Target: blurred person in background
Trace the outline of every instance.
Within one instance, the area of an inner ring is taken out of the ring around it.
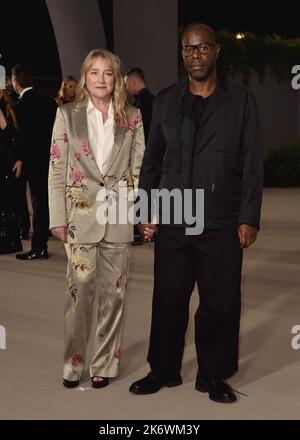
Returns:
[[[53,100],[43,95],[36,90],[33,84],[33,78],[31,72],[26,68],[17,64],[12,70],[12,81],[14,89],[19,96],[19,99],[14,108],[17,118],[22,148],[22,155],[25,177],[29,183],[33,212],[33,234],[31,240],[31,247],[30,251],[22,254],[17,254],[16,258],[22,260],[47,259],[48,255],[47,246],[49,231],[48,188],[48,177],[51,137],[56,108],[55,104]]]
[[[77,83],[76,79],[73,76],[69,75],[64,77],[57,97],[55,98],[55,102],[56,102],[58,106],[60,106],[66,103],[71,102],[75,99],[76,93]]]
[[[135,67],[129,70],[128,70],[124,78],[125,83],[127,92],[133,99],[133,105],[140,109],[142,116],[145,138],[145,143],[147,143],[148,136],[150,128],[152,113],[152,108],[153,104],[154,96],[146,86],[144,73],[142,69],[138,67]],[[134,231],[134,240],[132,244],[137,245],[143,244],[143,237],[138,228],[135,224]]]
[[[22,246],[20,238],[18,208],[18,180],[22,171],[22,157],[21,148],[18,136],[16,116],[13,109],[13,103],[7,91],[0,89],[0,191],[1,195],[0,214],[0,253],[5,253],[16,252],[22,250]]]
[[[151,92],[146,85],[144,73],[142,69],[138,67],[135,67],[129,70],[128,70],[124,78],[128,94],[133,97],[133,105],[141,110],[142,117],[145,136],[145,142],[147,143],[148,136],[150,128],[154,96]]]

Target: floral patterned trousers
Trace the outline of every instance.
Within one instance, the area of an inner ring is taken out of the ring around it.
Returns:
[[[95,244],[65,244],[68,260],[67,283],[67,291],[65,305],[65,347],[63,377],[71,381],[79,380],[84,368],[86,353],[86,347],[89,336],[93,315],[95,319],[94,343],[90,368],[90,376],[114,377],[118,375],[121,342],[123,330],[123,316],[125,301],[125,292],[128,274],[129,243],[110,243],[104,240]]]

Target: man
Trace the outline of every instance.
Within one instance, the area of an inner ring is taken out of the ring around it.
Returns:
[[[154,97],[150,90],[146,87],[145,78],[142,68],[136,67],[131,69],[126,73],[125,78],[126,87],[128,94],[134,97],[133,105],[140,109],[142,116],[145,138],[145,142],[147,142],[150,126],[151,121],[152,109]]]
[[[23,151],[23,159],[25,178],[29,182],[33,211],[33,228],[34,230],[31,242],[31,250],[23,254],[17,254],[16,258],[22,260],[31,260],[44,258],[48,258],[47,246],[49,230],[48,189],[48,172],[52,129],[56,110],[56,106],[51,99],[38,93],[33,87],[33,82],[31,74],[27,69],[17,65],[12,70],[12,81],[14,89],[19,96],[19,100],[15,105],[15,111],[19,128]]]
[[[24,240],[29,238],[30,224],[30,218],[28,208],[26,193],[26,185],[27,183],[23,172],[18,179],[17,206],[19,221],[20,228],[21,232],[21,238]],[[18,94],[15,91],[12,82],[11,76],[6,76],[6,90],[12,100],[14,105],[18,102],[19,98]]]
[[[131,68],[133,69],[128,70],[124,78],[128,94],[133,97],[133,105],[140,109],[143,123],[145,139],[145,143],[147,142],[148,138],[151,121],[152,111],[154,96],[146,86],[144,73],[142,69],[138,67]],[[131,243],[134,245],[138,245],[143,244],[143,237],[139,230],[136,224],[134,227],[134,241]]]
[[[140,176],[140,188],[148,192],[155,188],[174,189],[204,189],[204,229],[201,235],[185,235],[185,225],[159,225],[155,246],[155,263],[152,319],[148,361],[152,370],[146,377],[133,383],[129,390],[136,394],[148,394],[156,392],[163,386],[179,386],[182,382],[180,374],[186,328],[188,323],[189,301],[196,281],[200,292],[200,305],[195,315],[195,342],[197,354],[198,370],[195,386],[196,390],[209,393],[210,399],[223,403],[235,402],[236,395],[226,380],[238,370],[238,350],[241,290],[242,249],[249,247],[256,239],[259,224],[262,193],[262,150],[260,142],[258,117],[255,100],[252,94],[243,87],[220,79],[217,75],[216,62],[220,52],[214,30],[204,24],[195,24],[188,27],[183,34],[181,52],[188,77],[161,92],[154,101],[152,124]],[[140,229],[146,239],[151,239],[156,228],[156,224],[140,225]]]

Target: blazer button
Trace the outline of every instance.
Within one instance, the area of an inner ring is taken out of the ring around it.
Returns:
[[[100,186],[103,187],[104,185],[103,181],[102,183],[101,181]]]

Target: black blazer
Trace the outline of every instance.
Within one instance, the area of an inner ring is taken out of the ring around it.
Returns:
[[[34,89],[32,89],[25,92],[21,99],[16,103],[14,107],[18,124],[23,151],[22,155],[26,171],[32,174],[47,169],[49,165],[50,148],[52,131],[57,106],[53,100],[41,94]]]
[[[247,224],[252,226],[259,227],[263,182],[263,151],[261,146],[259,120],[255,98],[252,93],[242,86],[226,81],[220,81],[219,85],[211,97],[205,110],[199,129],[193,157],[193,171],[192,188],[204,189],[204,228],[221,228]],[[182,99],[187,90],[189,79],[185,78],[176,84],[160,92],[154,100],[153,113],[149,137],[139,178],[139,187],[146,190],[149,196],[151,189],[164,188],[171,190],[175,188],[184,189],[180,175],[182,170],[181,157],[182,139],[191,136],[182,123]]]

